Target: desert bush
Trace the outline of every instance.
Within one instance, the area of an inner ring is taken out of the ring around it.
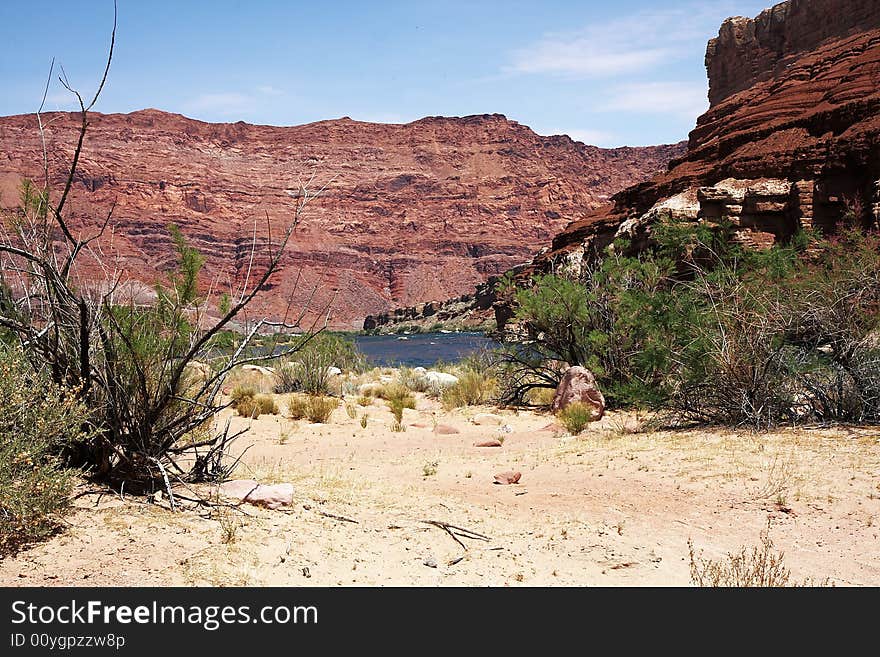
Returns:
[[[701,553],[696,555],[692,540],[688,541],[691,583],[701,587],[784,587],[829,586],[830,580],[815,581],[808,579],[801,581],[792,581],[790,571],[784,564],[784,553],[777,550],[769,535],[769,521],[767,529],[761,533],[760,545],[750,548],[741,548],[737,553],[728,553],[723,559],[717,560],[704,559]]]
[[[596,417],[596,413],[592,407],[581,402],[576,402],[571,403],[559,412],[558,416],[563,425],[570,434],[577,435],[581,433]]]
[[[308,413],[308,404],[309,398],[305,396],[294,394],[288,399],[288,416],[294,420],[299,420],[307,417]]]
[[[483,371],[467,370],[461,371],[458,377],[458,382],[441,391],[441,399],[445,408],[450,409],[459,407],[485,404],[493,398],[497,388],[497,380]]]
[[[104,75],[91,101],[68,87],[79,109],[76,115],[79,123],[73,154],[47,153],[43,186],[25,182],[17,206],[4,207],[0,235],[0,326],[13,334],[35,372],[45,367],[55,385],[75,391],[78,400],[94,411],[85,422],[91,431],[68,437],[67,453],[75,454],[93,478],[135,493],[168,487],[167,470],[186,462],[190,470],[176,473],[176,480],[191,482],[221,479],[229,474],[224,456],[232,438],[227,428],[196,445],[183,439],[226,408],[218,399],[223,382],[233,368],[258,359],[288,358],[305,344],[301,343],[255,356],[249,349],[257,335],[269,327],[291,329],[301,321],[307,309],[290,313],[293,324],[247,319],[244,312],[277,271],[305,207],[316,195],[303,188],[297,194],[290,220],[252,239],[251,259],[261,259],[260,274],[247,278],[246,285],[212,299],[199,293],[209,286],[199,279],[204,257],[190,245],[178,226],[167,227],[177,258],[176,266],[155,287],[155,303],[146,306],[136,303],[130,287],[137,282],[116,274],[125,269],[113,261],[101,243],[114,217],[76,217],[76,231],[71,231],[71,200],[75,196],[90,123],[89,114],[102,93],[112,62],[116,13]],[[217,353],[232,322],[243,321],[246,333],[233,351]],[[202,385],[190,386],[187,373],[194,361],[212,364]],[[60,160],[69,162],[62,171],[49,171],[49,164]],[[107,272],[103,279],[85,277],[84,272]],[[57,190],[51,187],[55,180],[63,181]]]
[[[45,373],[32,369],[20,349],[0,344],[0,557],[48,536],[58,529],[59,517],[69,505],[74,476],[64,465],[62,457],[64,447],[87,439],[82,427],[88,426],[89,414],[84,405],[75,399],[75,391],[68,391],[53,384]]]
[[[308,397],[306,404],[306,418],[313,423],[327,423],[330,419],[334,410],[339,406],[339,401],[335,398],[318,395],[312,395]]]
[[[329,393],[332,378],[329,374],[329,367],[336,367],[344,371],[363,372],[366,368],[366,359],[358,350],[353,340],[341,336],[328,333],[320,333],[304,338],[304,345],[297,355],[297,360],[284,363],[278,370],[279,381],[275,391],[279,393],[300,392],[316,395]]]

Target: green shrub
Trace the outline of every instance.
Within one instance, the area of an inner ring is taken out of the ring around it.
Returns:
[[[300,392],[316,395],[329,393],[331,378],[328,371],[330,367],[336,367],[344,371],[363,372],[366,368],[366,358],[358,350],[354,341],[344,337],[328,333],[319,333],[313,336],[307,336],[302,339],[306,345],[297,353],[297,360],[284,363],[277,370],[279,382],[274,390],[279,393]]]
[[[57,530],[59,517],[70,504],[70,493],[74,480],[73,473],[63,467],[59,455],[64,446],[87,442],[89,436],[81,431],[90,416],[87,410],[70,392],[53,385],[43,373],[34,371],[25,361],[19,350],[0,345],[0,556],[11,553],[24,546],[47,537]]]
[[[339,403],[336,398],[315,395],[308,398],[306,408],[306,416],[310,423],[327,423],[330,419],[334,410],[338,407]]]
[[[576,402],[571,403],[558,413],[559,418],[568,432],[573,435],[578,435],[595,419],[596,415],[594,409],[590,406],[581,402]]]

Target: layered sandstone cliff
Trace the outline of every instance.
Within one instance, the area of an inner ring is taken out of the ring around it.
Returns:
[[[730,19],[723,24],[719,37],[708,44],[707,62],[713,101],[707,113],[700,117],[690,136],[687,155],[672,162],[668,171],[616,195],[610,204],[573,223],[554,239],[551,251],[535,263],[539,268],[562,256],[573,262],[598,251],[618,236],[645,237],[653,221],[668,215],[695,221],[724,219],[733,223],[742,242],[762,246],[786,239],[800,227],[815,227],[831,233],[844,215],[853,211],[866,227],[880,221],[880,3],[866,0],[790,0],[762,13],[757,19]]]
[[[333,327],[360,328],[363,316],[426,300],[452,297],[471,291],[476,284],[522,262],[562,228],[608,200],[610,195],[664,168],[668,160],[683,153],[684,145],[643,148],[599,149],[562,136],[544,137],[498,114],[455,118],[430,117],[405,125],[370,124],[343,119],[292,127],[205,123],[152,109],[125,115],[92,114],[70,207],[75,228],[89,234],[113,206],[112,230],[101,243],[103,266],[127,272],[149,294],[150,286],[174,265],[174,254],[167,225],[174,222],[206,257],[204,284],[225,291],[254,278],[266,264],[269,233],[276,241],[292,217],[303,184],[320,193],[307,207],[278,273],[252,310],[277,318],[294,316],[307,303],[316,316],[328,308]],[[35,115],[0,118],[0,204],[13,206],[22,177],[40,178],[41,150]],[[60,188],[75,143],[78,114],[44,114],[53,187]],[[94,265],[86,274],[98,277],[106,274]],[[251,255],[255,236],[259,248]]]

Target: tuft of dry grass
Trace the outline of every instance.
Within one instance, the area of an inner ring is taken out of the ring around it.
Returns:
[[[237,402],[233,396],[233,405],[239,416],[256,419],[261,415],[278,415],[279,409],[273,397],[267,394],[257,394],[250,396],[245,395],[239,397]]]
[[[549,408],[551,405],[555,396],[556,388],[532,388],[527,393],[525,397],[525,401],[536,406]]]
[[[498,380],[482,372],[466,370],[458,376],[458,382],[442,391],[441,398],[443,405],[446,410],[468,406],[480,405],[488,403],[496,393],[498,385]]]
[[[792,581],[790,571],[784,564],[784,552],[776,550],[769,536],[769,521],[767,529],[761,533],[760,545],[750,548],[744,547],[735,553],[728,553],[724,558],[717,560],[704,559],[701,552],[696,554],[692,540],[688,540],[691,580],[694,585],[702,587],[784,587],[829,586],[829,579],[817,583],[809,579],[798,582]]]
[[[313,423],[326,423],[331,419],[333,411],[338,407],[339,403],[337,399],[332,397],[316,396],[310,396],[306,403],[306,418]]]

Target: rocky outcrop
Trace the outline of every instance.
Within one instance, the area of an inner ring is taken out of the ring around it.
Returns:
[[[553,241],[551,250],[535,259],[530,271],[546,269],[552,264],[577,267],[620,236],[632,237],[634,249],[643,244],[653,222],[669,216],[696,221],[730,221],[741,241],[759,247],[788,239],[799,227],[813,227],[829,234],[847,214],[868,227],[880,220],[880,2],[861,0],[790,0],[762,13],[756,20],[732,19],[723,24],[720,35],[708,45],[707,60],[713,104],[691,133],[687,155],[671,162],[668,171],[615,195],[611,203],[567,227]]]
[[[74,228],[91,234],[113,206],[112,230],[101,243],[103,264],[83,273],[98,278],[118,268],[140,283],[140,291],[148,300],[153,283],[173,267],[175,256],[167,225],[174,222],[206,257],[203,283],[220,291],[235,289],[262,272],[268,261],[267,242],[276,241],[292,218],[302,182],[321,194],[309,203],[278,272],[255,302],[253,312],[277,318],[295,316],[307,302],[312,310],[303,323],[329,312],[335,328],[361,328],[363,317],[426,300],[459,297],[487,279],[525,261],[563,227],[608,200],[611,194],[666,167],[668,160],[683,153],[684,145],[643,148],[599,149],[562,136],[544,137],[498,114],[454,118],[430,117],[404,125],[372,124],[343,119],[289,127],[205,123],[151,109],[124,115],[93,114],[71,200]],[[42,154],[35,116],[0,117],[0,203],[8,207],[16,202],[22,177],[40,178]],[[59,188],[76,139],[77,114],[44,115],[53,186]]]
[[[876,28],[877,0],[790,0],[763,11],[756,18],[734,17],[727,19],[720,28],[718,37],[709,41],[706,57],[706,63],[710,84],[709,99],[713,105],[759,82],[782,76],[786,68],[799,56],[815,49],[826,40],[844,37]]]

